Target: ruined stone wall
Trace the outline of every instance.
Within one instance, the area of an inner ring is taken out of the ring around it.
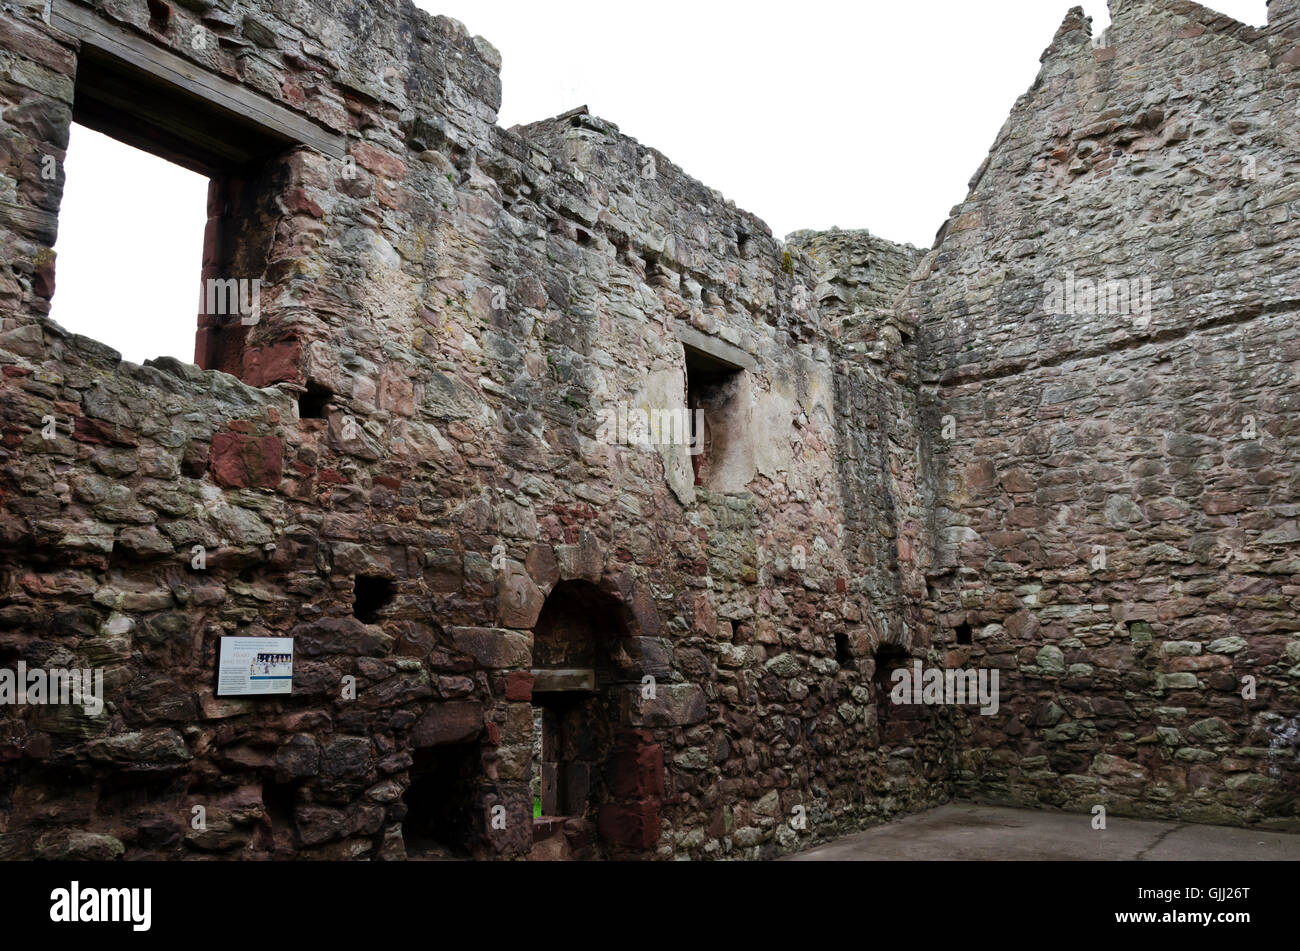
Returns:
[[[891,620],[910,570],[873,537],[894,538],[877,466],[903,467],[899,451],[873,442],[883,426],[905,446],[894,382],[846,375],[838,318],[820,312],[818,263],[654,153],[583,112],[508,132],[495,126],[498,55],[452,21],[368,2],[151,4],[114,0],[94,5],[104,18],[282,103],[344,138],[351,163],[292,148],[262,169],[264,262],[263,282],[260,319],[218,361],[228,374],[163,359],[139,367],[44,320],[53,287],[52,245],[61,178],[41,178],[43,155],[61,164],[68,137],[78,44],[41,21],[41,4],[6,7],[0,140],[5,144],[0,415],[4,434],[0,622],[5,664],[104,668],[108,703],[99,717],[65,706],[3,709],[3,855],[404,857],[418,810],[421,831],[478,856],[523,856],[532,852],[533,628],[556,589],[612,620],[598,652],[600,722],[580,760],[604,764],[586,776],[591,808],[559,825],[548,856],[764,856],[946,797],[946,744],[879,745],[871,650],[880,639],[924,642]],[[698,487],[685,448],[614,445],[601,430],[607,408],[685,406],[686,356],[679,337],[744,364],[711,431],[726,450]],[[296,638],[293,697],[249,700],[213,696],[218,638],[238,634]],[[854,407],[875,402],[890,420],[858,432]],[[883,299],[903,281],[899,263],[876,283]],[[840,449],[852,445],[864,469],[850,472]],[[866,550],[878,564],[865,575],[852,562]],[[217,40],[194,49],[195,27]],[[362,610],[372,588],[390,596]]]
[[[0,665],[103,668],[105,711],[27,704],[0,707],[0,855],[400,857],[456,851],[486,857],[765,857],[959,794],[1234,822],[1294,815],[1296,540],[1294,300],[1295,4],[1275,0],[1273,29],[1259,33],[1175,0],[1118,9],[1108,45],[1094,50],[1080,14],[1068,18],[971,190],[928,256],[857,232],[798,233],[784,245],[760,222],[586,109],[507,131],[496,126],[499,57],[488,43],[404,3],[102,0],[97,16],[286,107],[344,143],[343,160],[300,145],[214,185],[203,275],[264,280],[256,322],[200,324],[197,367],[164,358],[139,367],[48,322],[55,230],[80,47],[43,19],[44,3],[6,2],[0,32]],[[932,666],[997,666],[1004,676],[999,716],[885,704],[889,666],[917,658]],[[293,696],[252,700],[213,696],[220,636],[294,636]],[[1044,285],[1067,275],[1153,280],[1152,317],[1043,314]],[[581,728],[563,734],[572,814],[533,823],[534,705]],[[684,409],[704,405],[708,452],[620,443],[610,413]],[[591,670],[596,689],[565,706],[534,686],[572,663]],[[1244,675],[1257,678],[1257,699],[1240,699]]]
[[[1296,3],[1274,0],[1270,29],[1249,28],[1188,1],[1112,3],[1113,26],[1094,39],[1080,10],[1070,13],[1044,56],[1040,77],[1016,108],[901,305],[920,324],[920,389],[934,564],[929,571],[939,639],[952,643],[959,624],[973,627],[973,644],[958,650],[965,664],[1001,669],[1002,707],[996,717],[969,716],[958,744],[957,792],[1003,802],[1230,823],[1296,824],[1300,695],[1300,528],[1297,314],[1300,310],[1299,64]],[[1150,314],[1120,298],[1101,310],[1050,300],[1067,280],[1151,282]]]
[[[915,387],[915,324],[897,307],[899,292],[923,256],[917,249],[884,241],[866,231],[795,232],[789,241],[807,250],[817,265],[816,300],[838,343],[835,376],[841,432],[837,461],[843,504],[843,536],[852,569],[848,590],[864,594],[868,611],[861,636],[853,643],[857,669],[871,684],[875,727],[864,754],[877,770],[866,796],[885,815],[912,798],[916,776],[923,777],[935,802],[949,797],[956,752],[955,710],[946,706],[896,705],[890,702],[894,670],[920,662],[926,669],[951,667],[956,661],[933,636],[936,618],[926,603],[925,569],[930,555],[923,504],[921,436]]]
[[[803,805],[812,831],[840,828],[943,797],[941,752],[922,741],[894,762],[878,743],[870,653],[886,634],[877,617],[897,600],[896,580],[864,585],[841,531],[846,506],[840,468],[852,426],[837,410],[847,381],[835,372],[845,364],[832,353],[839,320],[816,307],[818,276],[793,247],[782,250],[759,220],[726,206],[719,197],[599,119],[578,115],[517,130],[579,173],[581,185],[600,198],[596,232],[615,246],[608,254],[632,272],[600,289],[599,306],[624,317],[609,327],[630,337],[612,351],[625,351],[648,333],[637,315],[681,321],[754,354],[760,366],[752,381],[753,468],[725,494],[695,490],[693,502],[668,478],[692,525],[699,518],[697,566],[661,582],[677,599],[662,610],[691,635],[674,641],[673,655],[687,679],[716,692],[721,720],[711,733],[687,734],[677,781],[709,811],[710,827],[686,831],[687,843],[717,839],[721,830],[735,827],[740,846],[760,842],[766,820]],[[634,359],[610,391],[637,394],[636,403],[654,403],[656,388],[680,386],[680,350],[670,344],[665,384],[653,359]],[[559,215],[590,231],[592,213],[557,189]],[[881,294],[900,287],[908,269],[895,267],[880,277]],[[697,542],[680,532],[665,539],[682,558]],[[635,303],[622,303],[624,280],[637,289]],[[783,847],[796,842],[788,828],[777,827]],[[893,530],[883,517],[874,530],[886,538]],[[634,495],[642,488],[624,480],[619,491]],[[689,771],[710,755],[717,766]],[[874,479],[877,453],[863,479]],[[886,786],[898,795],[881,803]],[[752,773],[772,764],[766,779]]]
[[[836,372],[845,435],[838,458],[845,501],[844,522],[846,545],[853,555],[855,581],[863,586],[874,606],[873,642],[928,647],[931,619],[923,618],[925,546],[918,482],[920,441],[913,378],[915,370],[914,328],[896,308],[898,294],[924,255],[912,246],[897,246],[862,231],[795,232],[789,242],[807,250],[818,265],[817,304],[832,322],[840,359]]]

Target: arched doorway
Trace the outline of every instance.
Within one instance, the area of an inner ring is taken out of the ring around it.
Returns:
[[[595,858],[609,849],[644,850],[657,840],[659,799],[662,795],[662,753],[648,736],[627,726],[626,691],[640,682],[639,666],[630,659],[631,616],[620,600],[589,581],[573,580],[558,583],[547,598],[534,627],[533,663],[534,753],[534,852],[553,858]],[[624,775],[629,760],[644,772],[647,759],[657,766],[658,775],[631,788]],[[653,817],[640,823],[633,835],[626,834],[625,813]]]

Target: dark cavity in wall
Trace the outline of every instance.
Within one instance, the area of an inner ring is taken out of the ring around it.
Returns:
[[[834,634],[836,657],[837,663],[843,668],[850,667],[853,660],[849,646],[849,640],[847,635],[842,633]]]
[[[890,698],[896,682],[893,676],[895,671],[911,667],[912,658],[903,648],[892,644],[883,644],[874,651],[875,669],[873,683],[877,719],[881,745],[891,745],[898,742],[906,742],[910,721],[916,718],[909,713],[916,708],[906,705],[895,705]]]
[[[360,575],[356,577],[354,583],[354,601],[353,610],[354,616],[365,623],[372,624],[378,622],[380,612],[393,600],[394,590],[392,581],[384,577]]]
[[[467,857],[470,852],[470,844],[481,823],[476,824],[472,802],[473,784],[480,770],[481,756],[480,743],[463,743],[414,750],[410,784],[402,798],[406,811],[402,827],[408,857],[429,859]]]
[[[713,488],[713,480],[729,457],[742,449],[743,429],[739,422],[741,413],[740,384],[743,370],[690,347],[684,347],[686,372],[686,398],[689,421],[689,435],[696,486]]]
[[[263,806],[270,826],[274,850],[293,849],[294,813],[300,782],[276,782],[268,780],[263,782],[262,795]]]
[[[161,0],[146,0],[150,15],[150,29],[161,34],[166,34],[169,25],[171,12],[170,7]]]
[[[299,419],[326,419],[326,410],[329,403],[334,394],[326,388],[312,382],[298,398]]]

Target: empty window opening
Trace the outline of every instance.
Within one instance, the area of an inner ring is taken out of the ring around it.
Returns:
[[[746,435],[742,415],[745,402],[740,398],[743,370],[689,347],[685,347],[686,399],[689,420],[690,446],[695,486],[719,489],[726,481],[728,460],[743,454]]]
[[[361,575],[354,579],[354,616],[365,623],[374,624],[379,620],[380,612],[392,602],[394,595],[394,586],[392,580],[382,577]]]
[[[586,815],[599,764],[593,761],[595,746],[586,735],[591,732],[591,725],[587,721],[590,695],[575,694],[566,696],[557,694],[543,698],[534,711],[539,715],[541,728],[537,751],[538,781],[534,811],[535,817],[580,817]]]
[[[327,418],[326,412],[328,405],[334,394],[324,387],[318,384],[312,383],[298,399],[299,419],[323,419]]]
[[[543,754],[544,708],[535,704],[532,709],[533,719],[532,748],[532,766],[530,784],[533,802],[533,818],[538,818],[543,815],[542,806],[542,772]]]
[[[66,329],[109,345],[131,363],[166,355],[190,364],[194,359],[196,287],[202,262],[209,181],[203,176],[75,123],[71,131],[56,247],[56,287],[50,317]]]
[[[850,650],[848,635],[841,633],[834,635],[836,659],[838,664],[843,668],[851,667],[853,660]]]
[[[81,40],[73,92],[72,131],[60,217],[54,319],[70,329],[107,343],[134,362],[163,355],[230,373],[262,387],[290,378],[297,368],[274,368],[280,379],[263,378],[268,371],[254,360],[245,374],[245,348],[250,335],[260,344],[274,325],[262,319],[262,286],[277,249],[278,200],[289,190],[287,155],[301,142],[341,156],[341,142],[242,85],[209,73],[202,83],[177,83],[165,51],[137,47],[129,33],[72,4],[56,14]],[[173,30],[168,3],[149,1],[150,27],[159,34]]]
[[[968,645],[972,644],[972,629],[969,623],[962,622],[955,628],[956,642],[959,645]]]
[[[447,859],[468,857],[472,842],[483,833],[484,825],[475,808],[475,785],[481,772],[481,750],[478,742],[417,749],[412,752],[413,763],[410,769],[410,783],[403,797],[406,813],[402,821],[403,837],[408,858]]]

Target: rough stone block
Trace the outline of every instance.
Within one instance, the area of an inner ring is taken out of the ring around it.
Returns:
[[[658,801],[604,804],[599,810],[597,826],[600,838],[615,847],[637,851],[646,851],[654,848],[658,843],[660,832],[660,807]]]
[[[484,708],[481,703],[470,701],[451,701],[432,705],[416,722],[411,731],[411,744],[418,748],[465,742],[478,737],[484,730]]]
[[[530,668],[532,661],[532,636],[527,634],[496,628],[461,627],[449,629],[454,649],[471,657],[481,666],[490,669]]]
[[[283,445],[277,437],[269,436],[258,438],[231,432],[216,434],[212,439],[209,455],[209,467],[215,481],[220,485],[231,488],[276,488],[283,476]]]

